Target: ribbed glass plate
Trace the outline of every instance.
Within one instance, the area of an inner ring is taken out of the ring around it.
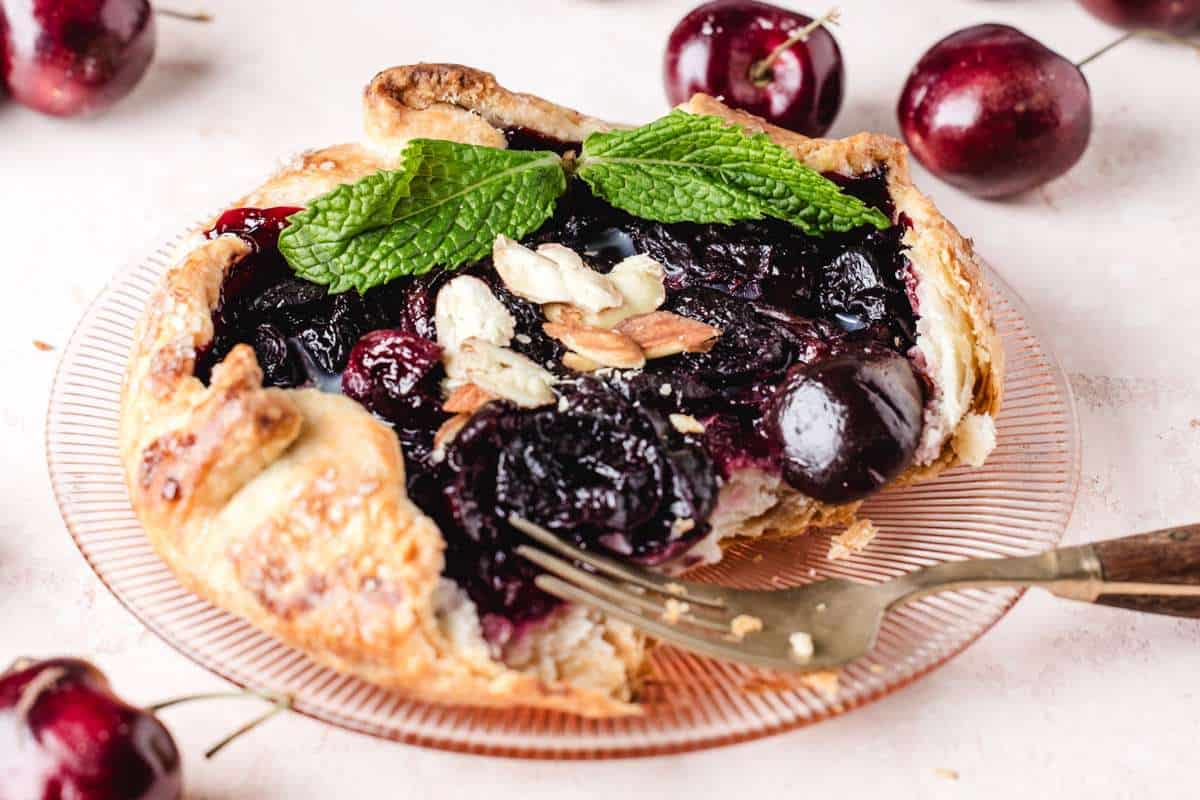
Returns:
[[[532,710],[500,711],[424,704],[332,671],[185,590],[151,548],[128,501],[117,453],[119,393],[134,325],[168,261],[170,245],[141,264],[121,272],[85,314],[66,349],[55,380],[47,419],[47,453],[52,483],[68,530],[96,574],[121,602],[162,639],[203,666],[239,685],[294,695],[298,712],[364,733],[425,746],[472,753],[541,758],[593,758],[666,754],[739,742],[806,725],[840,714],[900,689],[956,655],[996,623],[1020,596],[1016,590],[964,591],[926,599],[889,614],[873,651],[839,671],[836,690],[788,676],[714,662],[669,648],[657,649],[644,693],[644,717],[599,722]],[[696,574],[696,578],[755,588],[789,585],[832,575],[877,582],[930,563],[961,558],[1031,554],[1054,546],[1063,534],[1076,498],[1079,466],[1078,432],[1070,390],[1054,359],[1034,333],[1022,302],[989,270],[995,318],[1008,356],[1004,408],[998,420],[999,447],[982,469],[956,469],[927,484],[885,492],[865,505],[865,513],[881,528],[878,537],[862,555],[834,562],[827,560],[829,534],[737,545],[720,564]]]

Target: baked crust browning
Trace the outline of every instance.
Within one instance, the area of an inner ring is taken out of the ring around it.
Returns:
[[[498,653],[484,641],[477,613],[461,591],[442,576],[444,543],[438,529],[405,495],[403,457],[393,432],[351,399],[310,389],[266,389],[252,348],[240,344],[215,368],[207,387],[193,375],[196,353],[214,337],[211,317],[225,273],[250,250],[239,238],[229,236],[195,240],[164,278],[138,326],[122,398],[121,455],[133,505],[157,551],[188,588],[330,667],[423,700],[486,706],[529,706],[600,717],[640,712],[631,700],[645,663],[645,639],[628,627],[579,608],[564,608],[518,645]],[[909,182],[904,146],[886,137],[864,134],[843,140],[810,140],[767,125],[700,95],[685,107],[765,132],[817,170],[857,174],[886,165],[896,209],[912,222],[905,239],[916,274],[921,320],[917,345],[936,390],[927,426],[938,425],[925,458],[905,479],[929,477],[957,460],[953,433],[969,415],[992,415],[999,405],[1002,364],[980,276],[968,243]],[[503,127],[519,126],[562,140],[580,140],[608,124],[535,97],[506,91],[487,73],[460,66],[424,64],[382,71],[365,90],[367,143],[339,145],[302,154],[237,204],[253,206],[303,205],[334,187],[393,165],[404,144],[417,135],[504,147]],[[796,532],[809,523],[852,519],[856,506],[825,507],[775,486],[776,508],[763,507],[730,532]]]

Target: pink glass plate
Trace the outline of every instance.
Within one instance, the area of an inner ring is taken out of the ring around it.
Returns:
[[[128,501],[117,453],[119,391],[136,319],[166,266],[171,247],[164,247],[143,263],[120,273],[87,311],[66,349],[54,383],[47,420],[47,455],[52,483],[65,522],[83,556],[114,595],[151,630],[185,655],[236,684],[293,695],[298,712],[356,731],[424,746],[471,753],[538,758],[593,758],[652,755],[701,749],[757,738],[820,721],[878,699],[916,680],[963,650],[999,620],[1021,595],[1017,590],[964,591],[932,597],[890,613],[872,652],[839,671],[836,692],[787,676],[711,661],[666,647],[656,650],[644,696],[648,713],[640,718],[598,721],[532,710],[499,711],[424,704],[329,670],[184,589],[150,547]],[[1031,554],[1054,546],[1064,533],[1076,498],[1080,451],[1072,395],[1058,365],[1033,332],[1023,302],[989,269],[994,314],[1008,357],[1004,410],[998,420],[999,446],[983,469],[956,469],[927,484],[884,492],[865,506],[881,532],[865,553],[837,562],[827,561],[829,534],[736,545],[721,563],[696,577],[740,586],[770,588],[834,575],[876,582],[930,563],[961,558]]]

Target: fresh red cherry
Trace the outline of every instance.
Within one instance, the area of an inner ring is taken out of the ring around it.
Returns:
[[[8,41],[8,27],[6,14],[2,3],[0,3],[0,99],[9,92],[7,87],[9,70]]]
[[[1115,26],[1127,29],[1149,29],[1184,35],[1200,26],[1200,0],[1077,0],[1081,5],[1096,17]]]
[[[1065,173],[1079,160],[1087,146],[1093,124],[1089,85],[1078,66],[1020,31],[1007,25],[985,24],[963,29],[939,41],[922,56],[910,75],[899,99],[898,116],[901,130],[915,157],[929,170],[950,183],[981,197],[1009,196],[1033,188]]]
[[[664,85],[671,104],[683,103],[696,93],[706,93],[781,126],[809,136],[822,136],[831,126],[842,104],[844,77],[843,61],[837,42],[823,24],[835,20],[833,14],[819,20],[766,3],[752,0],[716,0],[695,8],[676,25],[668,40],[664,60]]]
[[[86,660],[58,658],[38,662],[20,663],[0,678],[0,800],[176,800],[182,793],[180,755],[169,732],[151,713],[126,703],[114,694],[103,674]]]
[[[55,116],[72,116],[100,111],[124,96],[138,83],[151,61],[155,50],[154,16],[147,0],[2,0],[8,20],[8,84],[13,97],[29,107]]]

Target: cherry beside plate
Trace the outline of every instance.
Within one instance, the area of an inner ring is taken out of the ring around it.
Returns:
[[[52,484],[65,523],[85,559],[110,591],[153,632],[191,659],[238,685],[294,695],[296,711],[346,728],[389,739],[460,752],[534,758],[634,757],[697,750],[763,737],[830,718],[899,690],[957,655],[996,623],[1021,595],[1014,589],[961,591],[928,598],[888,614],[874,650],[838,671],[836,681],[804,678],[718,663],[667,647],[656,649],[643,697],[648,712],[640,718],[593,721],[556,713],[527,710],[502,711],[425,704],[334,672],[185,590],[151,548],[129,504],[117,452],[120,386],[131,345],[133,327],[182,236],[137,265],[120,272],[86,312],[66,348],[54,382],[47,419],[47,456]],[[752,588],[769,588],[837,576],[877,582],[930,563],[961,558],[1032,554],[1057,545],[1064,532],[1077,496],[1080,461],[1079,435],[1070,388],[1055,359],[1033,331],[1025,305],[992,269],[987,269],[993,312],[1008,357],[1004,407],[998,420],[999,446],[982,469],[953,469],[932,482],[883,492],[863,508],[881,531],[865,552],[845,560],[828,561],[829,533],[735,545],[720,564],[692,574],[697,578]]]

